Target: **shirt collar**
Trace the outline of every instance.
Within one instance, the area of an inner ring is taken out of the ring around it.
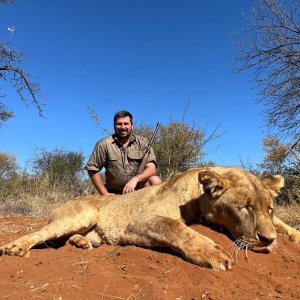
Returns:
[[[134,134],[131,134],[129,138],[129,144],[134,143],[136,143],[137,142],[136,137]],[[115,143],[119,145],[121,145],[118,139],[115,134],[112,135],[113,141],[113,143]]]

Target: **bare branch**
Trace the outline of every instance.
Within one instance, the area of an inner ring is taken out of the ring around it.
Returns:
[[[1,79],[12,85],[22,101],[27,104],[27,95],[31,101],[38,111],[40,117],[42,114],[42,104],[40,99],[43,98],[40,92],[40,87],[39,83],[34,81],[29,73],[25,72],[22,67],[23,59],[23,54],[15,50],[11,50],[9,47],[8,42],[0,41],[0,81]],[[9,111],[7,107],[3,102],[5,100],[1,100],[0,101],[0,127],[10,118],[14,116],[13,112]],[[12,3],[15,1],[0,0],[0,4],[5,4]],[[14,27],[9,27],[8,29],[10,32],[10,41],[14,30]],[[0,95],[1,98],[3,99],[6,97],[4,95]]]
[[[295,142],[299,134],[300,116],[300,2],[297,0],[288,0],[284,1],[274,0],[257,0],[247,20],[249,26],[246,30],[239,32],[242,39],[238,46],[238,54],[235,60],[236,62],[235,71],[252,70],[253,80],[257,85],[261,97],[258,101],[265,105],[263,112],[266,118],[266,124],[271,131],[276,129],[282,137],[288,137]]]

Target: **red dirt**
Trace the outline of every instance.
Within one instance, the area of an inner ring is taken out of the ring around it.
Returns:
[[[187,262],[170,251],[162,251],[151,249],[145,249],[133,246],[114,246],[104,245],[91,251],[79,249],[68,245],[55,249],[45,247],[31,250],[27,258],[0,256],[0,283],[1,299],[100,299],[104,300],[115,299],[175,299],[179,300],[192,299],[300,299],[300,247],[288,241],[286,237],[279,236],[278,245],[272,254],[260,254],[251,252],[239,251],[237,255],[235,264],[230,272],[219,272],[197,266]],[[24,234],[39,229],[47,220],[35,219],[27,217],[0,217],[0,246]],[[201,225],[197,225],[192,228],[208,236],[221,245],[227,251],[233,253],[232,241],[226,236]]]

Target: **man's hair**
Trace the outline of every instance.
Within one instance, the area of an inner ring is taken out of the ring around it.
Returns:
[[[133,118],[131,113],[127,111],[121,110],[123,111],[119,111],[115,113],[114,118],[114,124],[115,124],[117,119],[120,118],[129,117],[130,119],[131,124],[133,124]]]

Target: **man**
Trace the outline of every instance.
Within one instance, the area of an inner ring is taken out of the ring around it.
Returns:
[[[100,194],[104,195],[129,193],[136,189],[161,183],[160,178],[156,175],[156,159],[152,148],[148,160],[142,173],[137,175],[136,174],[148,143],[146,139],[132,133],[133,128],[132,115],[127,111],[118,111],[114,117],[114,129],[115,133],[97,142],[86,166],[86,169],[94,185]],[[99,171],[105,166],[106,184],[104,184],[100,176]]]

